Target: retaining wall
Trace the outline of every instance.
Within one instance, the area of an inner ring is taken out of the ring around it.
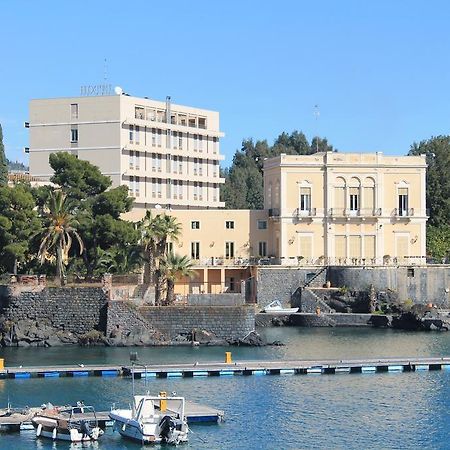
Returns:
[[[146,306],[139,308],[140,314],[144,317],[153,328],[158,330],[167,335],[170,339],[174,339],[177,335],[190,333],[194,329],[201,329],[214,333],[218,338],[235,340],[244,337],[249,333],[255,329],[255,310],[253,306],[216,306],[212,307],[198,306],[170,306],[158,307]]]
[[[415,266],[377,267],[330,266],[314,281],[315,285],[324,284],[328,279],[333,287],[341,287],[345,286],[352,290],[367,290],[372,283],[377,291],[384,291],[390,289],[397,292],[400,300],[410,299],[415,303],[432,303],[444,307],[450,307],[450,265],[419,267]],[[274,300],[279,300],[287,306],[291,303],[292,295],[296,292],[297,288],[304,285],[307,279],[307,274],[315,272],[320,269],[316,266],[308,268],[278,268],[274,267],[266,268],[262,267],[258,268],[257,281],[257,303],[261,309]]]
[[[43,288],[26,290],[13,287],[3,286],[0,292],[0,313],[6,320],[17,321],[29,319],[38,322],[43,322],[59,330],[69,331],[78,334],[82,334],[94,329],[105,332],[106,328],[106,316],[105,305],[107,301],[107,297],[102,288],[84,287]]]

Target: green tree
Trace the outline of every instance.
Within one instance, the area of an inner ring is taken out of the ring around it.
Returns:
[[[3,141],[3,136],[2,127],[0,123],[0,186],[7,186],[8,182],[8,167]]]
[[[41,229],[41,222],[35,209],[36,204],[32,194],[31,189],[28,185],[22,183],[11,187],[0,187],[0,266],[6,271],[16,274],[19,268],[23,268],[25,264],[33,259],[34,255],[33,240],[34,236],[38,234]]]
[[[170,252],[162,262],[162,273],[167,282],[166,297],[165,305],[171,305],[174,301],[174,292],[175,282],[179,279],[185,277],[192,278],[195,273],[192,262],[188,256],[182,256]]]
[[[83,238],[85,249],[82,255],[86,277],[100,276],[105,270],[105,264],[100,263],[106,251],[109,255],[123,256],[121,248],[131,252],[137,243],[139,235],[134,224],[121,218],[122,214],[130,211],[134,200],[128,194],[128,187],[123,185],[109,190],[111,183],[110,178],[102,175],[99,169],[86,161],[80,160],[74,156],[67,153],[57,153],[50,156],[50,164],[55,173],[51,180],[54,183],[59,185],[64,192],[77,206],[75,211],[78,224],[78,229]],[[37,194],[37,201],[41,204],[48,194],[48,190],[40,189]]]
[[[72,239],[74,236],[78,243],[80,255],[83,253],[83,242],[76,228],[78,224],[71,212],[70,204],[66,199],[65,195],[60,189],[52,192],[45,211],[46,217],[46,227],[39,249],[38,256],[42,265],[47,260],[56,260],[56,275],[62,286],[65,281],[65,266],[68,262],[69,252],[72,246]]]
[[[444,262],[442,263],[450,262],[450,225],[446,225],[436,226],[427,226],[427,252],[429,257],[431,257],[438,262]]]
[[[111,186],[112,182],[108,176],[102,175],[99,168],[84,160],[81,160],[69,153],[65,152],[59,152],[50,154],[49,161],[50,165],[54,171],[51,181],[62,189],[69,199],[76,199],[80,200],[89,198],[105,192]]]
[[[424,140],[418,143],[413,143],[408,155],[426,155],[426,161],[428,165],[426,182],[427,186],[426,197],[426,201],[430,216],[429,223],[432,226],[447,226],[450,222],[450,136],[437,136],[428,140]]]
[[[310,144],[303,132],[294,131],[290,134],[284,132],[279,135],[271,146],[264,140],[259,140],[255,142],[251,139],[244,139],[240,150],[235,153],[231,167],[221,171],[221,175],[225,178],[225,184],[221,184],[221,200],[225,202],[226,208],[231,209],[260,209],[264,208],[263,181],[263,167],[265,159],[275,157],[281,154],[297,155],[308,155],[316,152],[316,146],[321,151],[333,151],[333,147],[328,142],[326,138],[314,138]]]

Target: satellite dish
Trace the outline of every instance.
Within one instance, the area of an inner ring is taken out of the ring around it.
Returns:
[[[114,89],[114,92],[118,95],[122,95],[123,91],[123,90],[120,86],[116,86]]]
[[[156,204],[155,207],[155,209],[160,209],[163,207],[159,204]]]

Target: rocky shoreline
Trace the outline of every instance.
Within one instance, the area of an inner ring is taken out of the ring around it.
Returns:
[[[26,319],[15,322],[4,320],[0,322],[0,347],[51,347],[68,345],[77,346],[100,346],[121,347],[144,346],[262,346],[273,345],[277,346],[284,345],[280,341],[268,342],[255,330],[240,339],[220,339],[214,333],[200,329],[194,329],[190,333],[180,334],[173,339],[170,339],[162,333],[137,325],[130,331],[118,330],[107,335],[97,330],[92,330],[86,333],[78,334],[65,330],[57,329],[46,323]]]

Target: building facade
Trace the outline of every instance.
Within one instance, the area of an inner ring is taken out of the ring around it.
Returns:
[[[394,263],[403,264],[424,264],[426,260],[426,226],[427,216],[425,198],[426,161],[424,156],[385,156],[381,153],[345,153],[327,152],[304,156],[284,155],[265,161],[264,170],[265,207],[270,218],[269,230],[274,242],[274,251],[281,264],[290,265],[297,263],[305,264],[352,265],[374,265]]]
[[[219,141],[224,135],[219,129],[219,112],[172,104],[169,98],[164,102],[122,94],[118,95],[31,100],[29,110],[29,141],[30,175],[48,182],[53,173],[49,163],[49,154],[60,151],[66,151],[99,167],[102,173],[111,177],[114,186],[127,185],[131,194],[135,199],[135,208],[143,211],[156,205],[169,208],[219,208],[224,206],[219,197],[219,185],[224,182],[219,173],[219,161],[224,159],[219,150]]]

